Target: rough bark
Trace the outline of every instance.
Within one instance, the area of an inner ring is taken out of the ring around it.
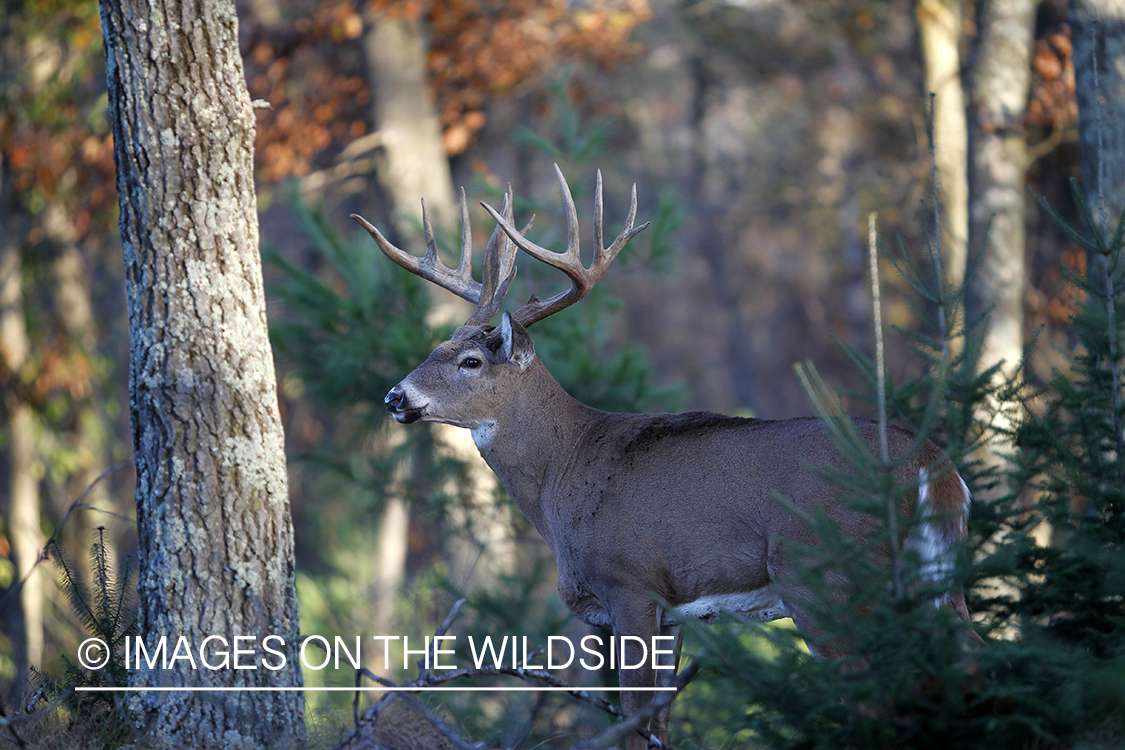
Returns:
[[[926,92],[934,94],[933,124],[941,207],[940,237],[945,278],[952,285],[960,285],[964,279],[969,233],[968,132],[959,47],[962,28],[961,0],[917,0],[917,15],[925,75]]]
[[[1000,377],[1012,375],[1021,363],[1023,351],[1024,299],[1026,284],[1025,255],[1025,178],[1028,165],[1028,148],[1018,123],[1027,106],[1030,82],[1030,56],[1033,42],[1036,1],[1032,0],[993,0],[983,5],[972,103],[970,108],[973,131],[971,166],[972,179],[971,246],[983,252],[976,276],[970,280],[970,321],[990,310],[989,335],[984,344],[979,369],[984,370],[1003,360]],[[999,442],[991,446],[986,462],[1000,463],[1000,454],[1011,450],[1011,446]],[[1003,430],[1011,427],[1011,414],[999,412],[997,426]]]
[[[271,348],[267,333],[253,173],[254,115],[245,83],[233,0],[103,0],[101,5],[111,120],[113,125],[130,331],[130,405],[137,476],[139,631],[153,649],[160,636],[186,637],[195,649],[209,636],[256,638],[239,644],[255,652],[240,661],[256,669],[193,669],[182,659],[167,669],[133,669],[132,686],[294,687],[302,684],[297,658],[298,618],[286,470]],[[296,746],[304,741],[303,700],[300,692],[134,692],[130,705],[153,747],[235,748]],[[285,639],[286,666],[278,670],[264,668],[263,639],[271,634]]]
[[[1102,224],[1103,207],[1109,234],[1113,232],[1125,206],[1125,71],[1125,0],[1069,0],[1069,12],[1079,116],[1079,135],[1083,189],[1097,223]],[[1090,279],[1099,280],[1104,277],[1104,257],[1090,257],[1086,268]],[[1097,92],[1094,86],[1096,56]],[[1100,91],[1100,113],[1096,103]]]

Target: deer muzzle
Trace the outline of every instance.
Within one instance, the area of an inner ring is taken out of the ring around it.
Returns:
[[[416,407],[409,402],[406,392],[399,384],[391,389],[384,399],[387,410],[398,422],[405,424],[414,423],[423,417],[424,407]]]

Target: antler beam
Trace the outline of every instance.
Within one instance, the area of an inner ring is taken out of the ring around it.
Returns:
[[[390,243],[378,229],[358,214],[351,214],[351,218],[365,228],[385,255],[402,268],[447,290],[477,305],[466,325],[478,325],[486,323],[497,311],[516,273],[516,247],[498,226],[486,247],[483,263],[483,283],[472,279],[472,246],[471,227],[464,190],[462,188],[460,198],[461,225],[462,229],[460,261],[456,270],[447,267],[440,259],[426,204],[422,201],[423,226],[427,250],[423,257],[414,256]],[[505,196],[503,214],[509,221],[514,219],[512,211],[512,195],[510,189]],[[530,220],[522,232],[527,233],[531,226]]]
[[[533,294],[527,303],[512,315],[525,328],[573,304],[584,297],[602,277],[616,256],[631,238],[649,226],[649,222],[633,229],[637,211],[637,196],[635,183],[632,189],[630,210],[625,226],[610,247],[603,247],[603,219],[602,176],[598,169],[595,196],[594,240],[594,257],[589,269],[583,266],[579,249],[579,225],[577,213],[571,192],[560,168],[554,164],[566,210],[568,227],[568,246],[564,252],[554,252],[531,242],[513,226],[509,217],[498,212],[487,204],[481,203],[515,245],[537,259],[564,272],[571,281],[571,287],[543,301]]]

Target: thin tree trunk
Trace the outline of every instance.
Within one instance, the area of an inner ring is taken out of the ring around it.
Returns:
[[[373,97],[374,130],[380,135],[381,151],[377,173],[381,186],[391,199],[396,232],[407,247],[422,247],[420,199],[424,199],[437,235],[450,234],[458,216],[448,158],[443,149],[440,123],[430,95],[426,71],[426,46],[422,25],[417,21],[373,11],[366,18],[369,27],[364,42]],[[406,542],[409,526],[409,510],[397,498],[388,504],[379,532],[379,589],[381,598],[377,618],[392,633],[394,600],[405,581]],[[454,579],[463,584],[487,585],[497,570],[508,570],[514,562],[509,529],[469,520],[467,525],[490,529],[489,550],[492,560],[479,566],[477,548],[452,538],[449,542]],[[455,459],[468,463],[474,506],[484,509],[491,506],[497,482],[465,430],[445,425],[432,425],[437,442]],[[469,315],[469,305],[435,287],[430,317],[430,323],[458,325]],[[431,465],[418,457],[414,470]],[[414,486],[426,486],[425,478],[416,476]],[[470,519],[477,514],[472,507],[466,509]]]
[[[194,669],[182,658],[165,669],[133,669],[131,686],[300,687],[292,530],[273,360],[266,324],[253,171],[254,118],[239,52],[234,0],[103,0],[101,5],[111,120],[113,124],[130,330],[130,402],[137,477],[139,632],[152,652],[164,635],[170,652],[181,635],[197,650],[208,635],[222,638],[254,653],[239,660],[255,669]],[[296,747],[304,741],[303,698],[299,691],[135,693],[130,705],[153,747]],[[279,661],[263,651],[268,644],[287,655],[282,669],[265,668]],[[263,644],[273,634],[285,641]]]
[[[13,644],[16,667],[13,697],[18,697],[24,690],[31,666],[42,666],[44,581],[41,569],[35,567],[44,543],[40,523],[40,505],[39,486],[34,470],[37,453],[32,407],[13,390],[6,392],[5,405],[8,416],[8,491],[9,495],[8,524],[17,581],[26,579],[20,592]],[[0,238],[0,357],[6,370],[17,377],[28,360],[29,349],[21,281],[20,234],[8,222]],[[4,210],[7,215],[8,204],[5,200]]]
[[[18,602],[7,614],[11,627],[15,675],[10,698],[22,697],[31,665],[41,666],[44,639],[43,612],[45,579],[41,569],[34,567],[43,545],[40,512],[40,487],[34,471],[37,449],[32,406],[13,389],[7,389],[3,397],[8,419],[8,494],[7,521],[17,582],[32,573],[20,591]],[[0,367],[17,380],[30,352],[22,286],[21,244],[25,229],[21,217],[25,214],[15,201],[12,182],[5,165],[0,158]],[[7,80],[20,68],[20,58],[24,48],[17,19],[21,11],[6,4],[0,8],[0,64]]]
[[[364,39],[370,82],[374,92],[374,122],[382,147],[382,163],[378,171],[380,183],[392,200],[396,230],[406,240],[420,240],[419,199],[425,198],[435,230],[449,230],[456,218],[452,179],[447,158],[442,147],[440,124],[428,88],[425,63],[426,49],[420,22],[372,11],[368,16],[369,29]]]
[[[1082,168],[1082,184],[1096,221],[1101,225],[1104,207],[1105,221],[1111,236],[1125,208],[1125,81],[1125,0],[1069,0],[1069,13],[1079,115],[1079,137]],[[1105,275],[1105,259],[1101,255],[1088,258],[1087,276],[1098,284]],[[1100,92],[1100,111],[1095,102]],[[1097,87],[1095,91],[1095,54]]]
[[[1001,378],[1012,376],[1021,363],[1023,354],[1024,296],[1026,285],[1025,256],[1025,179],[1028,166],[1027,142],[1018,125],[1026,108],[1030,83],[1030,55],[1034,36],[1035,0],[992,0],[983,6],[973,96],[972,202],[971,245],[981,249],[982,256],[976,277],[971,280],[969,321],[990,310],[989,335],[984,342],[979,369],[983,371],[1002,361]],[[1001,438],[989,445],[986,464],[999,467],[1003,461],[1002,454],[1015,450],[1009,441]],[[1004,405],[993,404],[998,411],[995,424],[1001,431],[1012,429],[1015,415],[1005,410]]]
[[[925,73],[926,92],[934,94],[933,120],[941,211],[940,241],[945,278],[952,286],[963,283],[966,265],[969,229],[968,150],[968,132],[964,93],[961,78],[961,59],[959,48],[962,30],[962,16],[960,0],[917,0],[917,15]]]
[[[54,200],[44,212],[43,225],[48,240],[52,243],[55,309],[69,345],[88,357],[94,357],[98,343],[91,296],[89,275],[85,259],[75,240],[74,226],[64,206]],[[67,505],[94,482],[108,464],[106,450],[109,438],[109,421],[104,412],[103,404],[88,396],[79,400],[76,406],[78,412],[72,445],[80,463],[75,475],[66,485],[63,500]],[[97,509],[127,512],[122,508],[117,508],[104,482],[94,484],[83,503]],[[83,549],[89,545],[89,529],[76,526],[65,531],[68,549]],[[112,546],[116,535],[111,535],[108,542]]]

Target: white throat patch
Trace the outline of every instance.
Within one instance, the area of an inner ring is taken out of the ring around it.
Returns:
[[[471,429],[471,433],[474,443],[480,451],[484,451],[490,446],[496,430],[496,424],[493,422],[487,422]]]

